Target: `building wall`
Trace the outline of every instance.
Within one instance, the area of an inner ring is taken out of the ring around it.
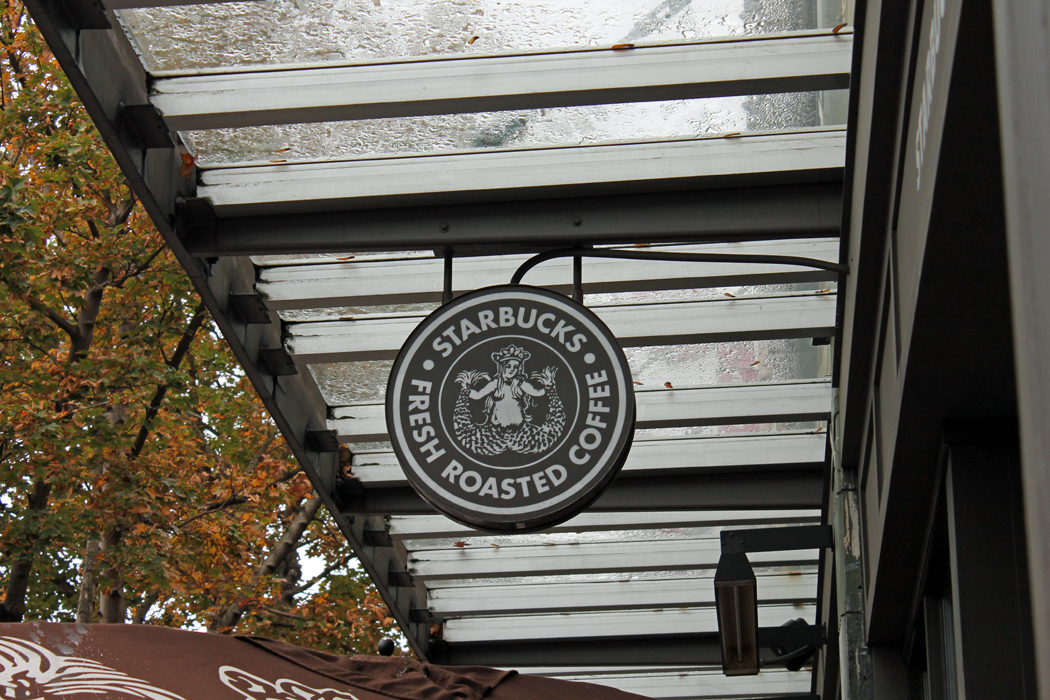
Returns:
[[[847,171],[844,247],[851,272],[842,303],[843,332],[838,348],[839,419],[836,424],[837,466],[858,484],[866,664],[854,672],[869,675],[856,691],[880,698],[1035,698],[1036,692],[1019,433],[1011,303],[992,0],[870,0],[858,13],[859,42],[855,62],[850,121],[852,141]],[[836,691],[825,683],[824,697]]]

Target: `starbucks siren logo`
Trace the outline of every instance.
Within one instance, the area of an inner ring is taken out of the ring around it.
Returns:
[[[524,531],[551,526],[579,512],[602,492],[622,465],[630,445],[634,421],[634,399],[629,367],[614,337],[592,312],[561,295],[528,286],[494,287],[467,294],[439,308],[413,331],[394,364],[387,391],[387,420],[394,449],[410,483],[427,500],[454,519],[482,529]]]

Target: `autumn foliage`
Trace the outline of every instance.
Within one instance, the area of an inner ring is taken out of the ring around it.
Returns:
[[[263,634],[330,651],[373,653],[378,637],[391,632],[393,622],[310,489],[182,271],[145,215],[19,2],[7,0],[0,19],[0,457],[0,577],[0,620],[139,622]],[[286,552],[276,546],[298,517],[307,526]],[[325,563],[318,582],[303,580],[302,560]]]

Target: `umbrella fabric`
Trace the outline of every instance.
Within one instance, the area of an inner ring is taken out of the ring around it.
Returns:
[[[530,700],[537,699],[628,700],[641,697],[601,686],[521,675],[487,667],[427,665],[406,657],[340,656],[318,652],[264,638],[232,637],[144,625],[90,625],[47,623],[0,624],[0,697],[4,700],[82,700],[104,698],[111,700],[390,700]]]

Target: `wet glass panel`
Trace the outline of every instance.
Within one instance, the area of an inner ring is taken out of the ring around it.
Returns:
[[[118,13],[126,30],[139,47],[148,71],[171,71],[304,64],[308,65],[362,63],[422,57],[474,56],[615,45],[619,43],[673,43],[831,27],[841,22],[840,11],[820,12],[819,6],[837,7],[839,3],[823,3],[815,0],[523,0],[271,0],[267,1],[127,10]]]
[[[728,384],[745,384],[826,378],[831,372],[829,346],[813,346],[811,339],[783,339],[629,348],[625,351],[637,389],[682,388]],[[378,403],[384,401],[387,378],[393,363],[389,359],[363,362],[308,365],[309,369],[329,406]],[[638,431],[638,439],[646,438],[731,433],[763,432],[796,429],[816,429],[816,424],[769,424],[763,426],[711,426],[693,429],[666,429]]]
[[[792,93],[538,109],[267,126],[184,132],[183,137],[202,168],[233,165],[309,162],[403,155],[438,154],[668,140],[726,133],[785,130],[840,125],[839,116],[821,108],[827,92]]]

